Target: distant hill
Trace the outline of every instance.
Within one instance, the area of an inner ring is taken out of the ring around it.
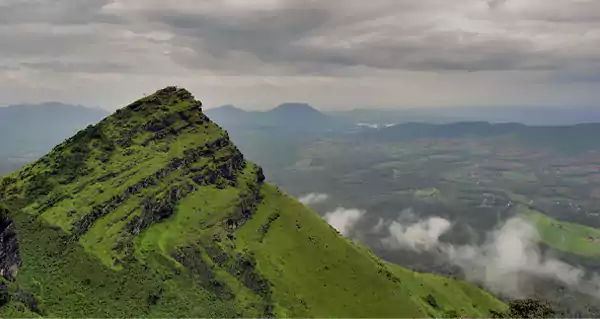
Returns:
[[[0,317],[353,317],[488,317],[491,310],[502,310],[507,307],[493,296],[470,284],[441,276],[420,274],[382,261],[365,248],[344,238],[315,213],[292,197],[265,181],[262,168],[247,160],[229,138],[228,134],[204,115],[200,103],[185,89],[168,87],[130,104],[96,124],[78,132],[37,161],[6,177],[0,184]]]
[[[318,121],[326,121],[330,120],[330,117],[322,113],[314,108],[308,104],[304,103],[284,103],[269,111],[265,112],[266,114],[279,119],[286,121],[290,120],[293,117],[300,119]]]
[[[580,152],[590,150],[600,150],[600,144],[597,140],[597,136],[600,136],[600,123],[595,123],[559,126],[531,126],[515,123],[494,124],[487,122],[458,122],[460,123],[442,124],[410,123],[401,124],[378,130],[364,132],[357,138],[386,141],[404,141],[428,138],[442,139],[447,138],[482,137],[500,137],[511,138],[518,142],[529,144],[539,147],[545,147],[565,152]]]
[[[367,123],[375,125],[395,124],[413,122],[435,123],[438,124],[460,121],[460,118],[447,114],[444,115],[439,112],[432,112],[427,110],[409,109],[355,109],[353,110],[349,110],[333,111],[327,112],[327,114],[348,120],[357,123]]]
[[[242,109],[236,107],[232,105],[224,105],[219,107],[210,109],[206,109],[205,112],[212,120],[221,125],[227,126],[232,125],[241,125],[248,122],[252,116],[254,112],[248,112]]]
[[[54,146],[86,126],[97,122],[109,114],[105,110],[52,102],[33,105],[28,104],[0,107],[0,163],[10,163],[10,167],[14,168],[19,163],[26,163],[35,159],[49,151]],[[0,175],[4,172],[2,167],[9,167],[0,165]]]
[[[519,123],[527,125],[546,126],[573,125],[585,123],[600,123],[600,107],[574,107],[566,106],[561,108],[553,107],[526,107],[455,107],[433,108],[385,109],[368,108],[327,112],[329,114],[357,122],[364,122],[376,124],[391,123],[397,124],[415,122],[438,124],[445,124],[459,122],[466,122]]]
[[[262,124],[277,127],[285,127],[289,129],[300,131],[326,131],[334,128],[340,123],[336,119],[317,110],[308,104],[302,103],[284,103],[271,110],[263,113]]]
[[[223,126],[227,130],[232,131],[253,129],[274,130],[278,132],[293,133],[299,132],[310,133],[320,133],[345,127],[348,123],[342,119],[322,113],[308,104],[304,103],[284,103],[268,111],[246,111],[231,105],[227,105],[216,108],[206,110],[206,114],[218,124]]]

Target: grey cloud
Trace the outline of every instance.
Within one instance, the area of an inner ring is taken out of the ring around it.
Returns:
[[[10,56],[16,59],[31,56],[49,57],[58,56],[84,48],[88,47],[99,38],[103,38],[96,35],[92,35],[88,32],[80,33],[75,32],[71,33],[67,33],[53,32],[51,28],[47,26],[34,28],[14,26],[10,28],[6,27],[0,27],[0,39],[3,44],[0,50],[0,54],[4,57]]]
[[[414,1],[380,1],[368,4],[357,0],[306,1],[296,0],[265,0],[239,7],[244,2],[229,1],[177,2],[181,5],[169,5],[161,1],[142,2],[130,0],[116,2],[105,0],[82,1],[68,0],[46,1],[11,1],[1,5],[0,21],[17,29],[24,23],[45,23],[51,25],[86,25],[109,24],[124,30],[134,29],[165,32],[172,36],[162,41],[170,46],[167,57],[187,68],[206,69],[225,74],[229,72],[259,75],[337,74],[336,69],[359,67],[388,70],[445,71],[559,70],[574,65],[598,64],[600,33],[600,3],[595,1],[568,2],[561,0],[542,6],[540,0],[461,0],[450,3],[438,0]],[[43,45],[44,50],[69,52],[70,48],[98,42],[108,44],[109,49],[118,49],[111,45],[119,41],[105,29],[97,29],[93,35],[83,32],[27,35],[23,38],[5,36],[15,45],[7,45],[2,51],[33,53]],[[578,45],[574,50],[566,48],[570,43]]]
[[[21,63],[21,66],[33,69],[44,70],[51,70],[55,72],[63,72],[68,73],[72,72],[95,73],[111,73],[118,72],[118,73],[131,71],[130,65],[125,64],[121,64],[108,62],[106,63],[82,62],[76,62],[72,63],[59,61],[45,61],[43,62],[29,62]]]
[[[120,20],[117,16],[105,14],[102,9],[107,5],[113,2],[112,0],[87,0],[83,1],[79,0],[9,0],[7,1],[0,1],[0,24],[46,23],[63,25],[68,24],[87,24],[96,22],[115,23]]]
[[[491,8],[495,8],[500,6],[506,3],[508,1],[506,0],[483,0],[481,1],[486,1],[489,7]]]
[[[187,59],[174,54],[174,59],[189,67],[204,68],[211,67],[228,69],[231,61],[223,61],[218,58],[228,57],[232,59],[239,57],[246,58],[240,63],[232,63],[237,72],[245,70],[258,72],[262,64],[275,64],[280,66],[279,71],[287,64],[307,62],[319,63],[317,56],[310,57],[310,52],[293,43],[311,36],[312,32],[325,25],[332,17],[330,12],[317,6],[302,6],[297,5],[286,5],[274,12],[253,12],[243,16],[229,17],[202,15],[169,15],[163,16],[157,12],[150,14],[150,18],[165,23],[176,36],[171,42],[176,46],[192,48],[195,54]],[[268,73],[274,69],[266,67]]]
[[[472,104],[514,102],[529,104],[556,103],[556,92],[582,92],[586,94],[562,93],[559,101],[597,101],[597,91],[582,87],[559,87],[570,81],[594,83],[600,70],[600,1],[535,0],[381,0],[368,2],[357,0],[202,0],[161,1],[157,0],[27,0],[0,0],[0,51],[4,92],[30,91],[47,84],[45,80],[59,73],[63,76],[91,74],[84,81],[72,80],[81,85],[97,86],[102,79],[92,77],[105,72],[112,77],[103,86],[109,89],[118,75],[120,83],[141,83],[137,77],[158,74],[203,88],[212,76],[274,77],[273,83],[287,83],[283,77],[334,79],[325,90],[314,82],[301,80],[302,85],[278,85],[282,90],[265,94],[272,86],[248,88],[246,92],[265,102],[265,95],[298,98],[309,95],[324,104],[368,104],[372,101],[394,108],[400,100],[406,105]],[[246,103],[239,88],[220,88],[219,97],[233,97]],[[459,82],[482,86],[480,91],[459,92],[462,87]],[[369,92],[358,93],[357,86],[369,87]],[[400,82],[406,87],[403,91],[394,87]],[[421,90],[438,93],[434,95],[419,94]],[[217,91],[206,88],[209,94]]]
[[[152,10],[146,13],[148,19],[162,22],[175,36],[173,44],[191,48],[196,54],[185,58],[175,56],[175,60],[188,66],[200,68],[225,66],[210,62],[215,57],[234,57],[244,55],[255,59],[255,70],[260,70],[260,64],[280,64],[287,72],[310,73],[321,70],[329,71],[331,65],[340,68],[358,66],[385,69],[438,71],[471,71],[528,69],[535,70],[554,70],[580,61],[573,61],[565,48],[545,49],[539,39],[552,29],[553,18],[563,13],[562,7],[544,9],[535,18],[546,21],[546,30],[537,30],[527,24],[532,8],[521,8],[522,16],[510,9],[513,4],[509,1],[487,1],[490,7],[497,8],[501,6],[508,11],[495,14],[480,9],[470,16],[468,11],[460,12],[461,5],[469,5],[474,1],[457,1],[456,7],[440,6],[449,12],[436,11],[434,4],[440,1],[430,0],[419,6],[415,2],[401,1],[395,6],[388,3],[377,11],[359,11],[365,8],[352,1],[339,2],[284,1],[282,5],[268,11],[241,13],[230,17],[212,12],[180,13]],[[589,4],[585,9],[567,10],[571,18],[580,17],[585,20],[593,8]],[[580,28],[555,35],[576,39]],[[584,40],[578,45],[593,48],[593,38],[587,44]],[[456,25],[443,21],[446,16],[455,20]],[[473,26],[472,21],[483,25],[481,30]],[[435,21],[432,17],[437,15],[443,19]],[[274,68],[267,68],[267,72],[273,72]],[[382,17],[394,17],[385,21]],[[594,59],[591,55],[583,60]],[[600,5],[593,6],[600,11]],[[253,62],[248,58],[243,62]],[[242,52],[237,55],[230,52]]]

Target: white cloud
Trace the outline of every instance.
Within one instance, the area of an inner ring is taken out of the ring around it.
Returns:
[[[383,228],[385,225],[386,224],[383,218],[379,218],[379,219],[376,225],[372,228],[372,232],[374,233],[378,233],[383,230]]]
[[[338,230],[341,234],[345,236],[349,235],[354,228],[356,224],[359,220],[366,212],[361,210],[355,209],[348,209],[340,207],[333,211],[329,212],[324,215],[324,219],[333,227]]]
[[[462,245],[456,246],[439,241],[440,236],[451,228],[451,221],[438,217],[432,217],[415,223],[403,225],[395,221],[390,224],[388,228],[390,235],[382,241],[389,247],[409,249],[417,251],[428,251],[435,249],[443,253],[447,258],[449,262],[460,267],[464,272],[468,280],[482,284],[492,291],[515,298],[525,297],[533,291],[532,280],[538,277],[556,280],[581,292],[600,299],[600,276],[594,273],[588,273],[583,269],[542,253],[539,248],[540,238],[535,228],[525,220],[517,217],[509,219],[499,228],[489,233],[486,242],[481,245]]]
[[[451,223],[445,219],[437,217],[433,217],[428,219],[420,221],[414,224],[406,225],[401,224],[400,222],[394,221],[389,225],[388,229],[391,237],[385,239],[385,242],[392,247],[399,247],[408,248],[415,251],[429,250],[438,245],[439,237],[451,228]]]
[[[310,193],[308,194],[303,196],[298,199],[300,202],[306,205],[316,204],[321,203],[327,200],[329,196],[327,194],[319,193]]]

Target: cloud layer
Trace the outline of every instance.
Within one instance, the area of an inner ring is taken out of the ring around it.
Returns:
[[[597,76],[600,67],[600,2],[592,0],[459,0],[382,0],[367,2],[356,0],[317,1],[313,0],[218,0],[165,2],[156,0],[41,0],[0,0],[0,96],[8,103],[26,98],[69,98],[84,102],[117,103],[168,84],[188,85],[210,102],[215,101],[271,106],[284,99],[311,99],[313,103],[331,106],[404,106],[448,104],[506,103],[539,104],[544,102],[585,104],[597,99]]]
[[[398,222],[394,222],[388,225],[389,237],[384,240],[384,244],[391,245],[396,248],[410,249],[416,251],[429,251],[435,249],[441,252],[449,262],[460,267],[465,274],[468,280],[482,284],[492,291],[515,298],[525,297],[533,292],[532,282],[537,278],[552,279],[581,292],[600,299],[600,277],[596,274],[587,272],[583,269],[572,265],[542,253],[539,248],[540,238],[535,228],[523,219],[517,217],[509,219],[499,228],[489,233],[486,242],[481,245],[462,245],[456,246],[439,241],[440,236],[450,229],[451,223],[447,220],[437,217],[432,217],[424,220],[420,220],[415,223],[403,225]]]
[[[350,236],[361,218],[367,213],[363,210],[357,209],[351,209],[340,207],[338,207],[332,211],[326,212],[323,216],[324,220],[337,230],[344,236]],[[298,200],[305,205],[310,205],[324,203],[330,198],[328,194],[312,192],[299,198]]]
[[[429,250],[438,245],[438,238],[442,235],[451,227],[451,223],[445,219],[437,217],[426,219],[413,224],[407,225],[406,226],[396,221],[393,221],[388,228],[391,237],[386,239],[385,243],[392,247],[402,247],[417,251]]]

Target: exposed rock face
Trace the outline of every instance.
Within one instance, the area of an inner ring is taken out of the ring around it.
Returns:
[[[15,231],[15,226],[11,219],[9,218],[7,209],[0,206],[0,275],[8,279],[13,279],[21,265],[21,261],[17,238]]]

